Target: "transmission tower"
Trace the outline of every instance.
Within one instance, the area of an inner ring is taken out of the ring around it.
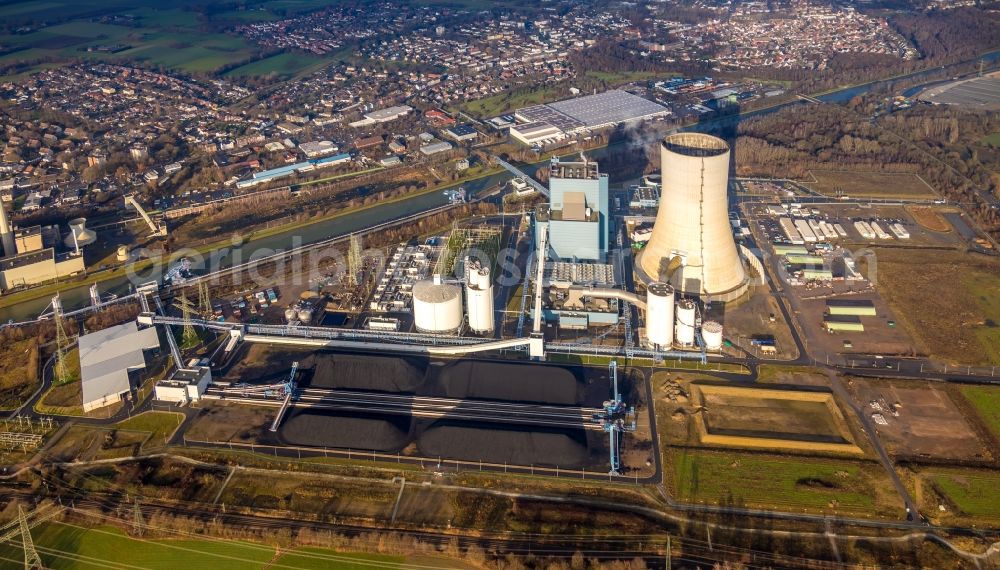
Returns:
[[[21,506],[18,507],[19,524],[24,555],[24,566],[25,570],[45,570],[42,561],[33,543],[25,512]]]
[[[133,534],[137,536],[142,536],[144,527],[145,525],[138,498],[136,497],[134,502],[133,513]]]
[[[358,234],[353,234],[350,239],[348,258],[348,285],[353,286],[358,286],[358,279],[357,277],[362,265],[362,257],[361,253],[362,249],[361,236]]]
[[[182,334],[182,344],[189,347],[197,343],[199,339],[192,323],[192,314],[195,310],[192,303],[187,299],[186,295],[183,291],[179,298],[174,301],[174,306],[180,310],[182,314],[183,325]]]
[[[206,281],[201,281],[198,283],[199,301],[199,308],[203,315],[207,316],[212,313],[212,306],[207,283]]]
[[[56,379],[59,383],[64,383],[70,380],[69,364],[66,359],[66,355],[69,350],[69,340],[64,327],[62,312],[62,306],[60,297],[57,294],[52,300],[54,320],[56,331],[55,375]]]

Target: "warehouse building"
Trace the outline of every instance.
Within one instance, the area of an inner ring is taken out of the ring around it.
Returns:
[[[443,131],[444,135],[456,141],[462,142],[474,140],[478,135],[478,131],[472,126],[467,124],[463,124],[446,129]]]
[[[513,126],[509,130],[511,137],[527,145],[531,146],[549,141],[554,141],[559,140],[565,137],[565,133],[558,128],[548,123],[540,122],[530,122]]]
[[[131,321],[123,324],[80,336],[78,343],[79,348],[82,406],[85,412],[123,400],[132,388],[130,374],[146,367],[144,350],[159,349],[159,341],[155,327],[139,330],[135,322]]]
[[[826,301],[827,313],[831,315],[876,316],[876,309],[873,301],[869,300],[843,299],[829,299]]]
[[[859,317],[854,315],[824,315],[823,325],[830,332],[864,332],[864,326]]]

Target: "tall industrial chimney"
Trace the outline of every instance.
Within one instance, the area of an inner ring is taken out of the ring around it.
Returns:
[[[680,294],[695,295],[715,301],[731,301],[742,295],[748,287],[747,275],[737,250],[728,216],[727,192],[730,151],[727,142],[716,137],[699,133],[677,133],[664,138],[660,147],[662,186],[660,202],[651,238],[636,260],[636,274],[648,285],[660,281],[672,284]]]
[[[5,208],[0,200],[0,244],[3,248],[3,253],[4,257],[10,257],[17,254],[12,227]]]

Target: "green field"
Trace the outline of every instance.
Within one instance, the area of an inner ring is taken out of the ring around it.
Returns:
[[[673,448],[670,452],[673,471],[675,496],[679,501],[722,504],[727,502],[754,507],[798,511],[847,512],[873,514],[896,514],[902,506],[893,493],[889,479],[877,465],[845,460],[829,460],[733,452],[715,452]]]
[[[585,77],[606,83],[610,85],[620,85],[626,83],[656,79],[666,79],[675,75],[673,73],[637,71],[626,71],[614,72],[591,70],[585,72]]]
[[[920,474],[921,478],[926,482],[931,484],[936,492],[960,510],[964,515],[995,520],[1000,520],[1000,494],[996,491],[1000,484],[1000,473],[994,472],[966,470],[948,470],[938,471],[934,471]],[[937,509],[937,505],[930,504],[923,508],[932,511]]]
[[[469,113],[483,118],[491,117],[523,107],[558,100],[561,86],[543,86],[533,89],[523,88],[464,103],[463,108]]]
[[[131,431],[146,432],[150,434],[149,441],[155,444],[162,444],[175,430],[183,420],[183,414],[169,412],[147,411],[118,423],[113,426],[117,429]]]
[[[998,441],[1000,441],[1000,388],[996,387],[980,386],[962,386],[960,389],[964,397],[971,402],[984,422],[989,428],[991,432]]]
[[[54,570],[67,570],[123,567],[170,570],[180,568],[187,570],[212,570],[223,567],[229,570],[261,570],[276,563],[280,567],[311,569],[351,570],[376,567],[383,568],[399,568],[405,561],[405,557],[337,552],[318,548],[296,549],[280,555],[274,546],[236,541],[200,539],[140,540],[130,538],[115,527],[84,528],[67,523],[47,523],[32,531],[34,540],[45,567]],[[0,568],[23,564],[21,550],[13,546],[5,546],[0,549]]]
[[[249,60],[257,56],[261,49],[241,37],[223,32],[230,26],[245,21],[273,20],[285,14],[292,15],[321,7],[323,2],[316,0],[266,2],[266,10],[235,10],[212,13],[210,18],[194,10],[163,7],[171,5],[142,0],[92,0],[81,5],[67,1],[32,4],[28,2],[0,7],[0,16],[32,26],[35,31],[0,36],[0,45],[16,49],[0,57],[0,64],[23,63],[32,65],[9,72],[12,78],[53,66],[53,61],[64,62],[80,58],[110,61],[132,61],[166,67],[188,73],[211,73],[230,63]],[[238,76],[278,74],[284,78],[316,67],[332,59],[291,53],[275,56],[241,67]],[[87,47],[125,44],[133,47],[117,53],[88,52]],[[103,23],[94,20],[105,16],[128,16],[132,23],[123,25]],[[56,18],[62,22],[50,25]]]
[[[1000,132],[996,133],[993,133],[983,138],[981,142],[986,145],[998,148],[1000,148]]]
[[[294,53],[284,53],[252,62],[229,71],[224,75],[228,77],[265,76],[275,76],[286,80],[305,71],[311,71],[329,62],[327,58],[310,55]]]

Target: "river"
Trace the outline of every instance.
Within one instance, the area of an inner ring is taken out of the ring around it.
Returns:
[[[287,249],[353,233],[378,224],[406,217],[447,204],[449,198],[440,190],[382,205],[378,205],[349,216],[342,216],[260,238],[248,240],[220,262],[219,268],[229,267],[234,257],[246,261],[253,251]],[[817,97],[823,102],[842,103],[878,87],[898,81],[923,77],[939,71],[944,68],[939,67],[837,90]],[[34,319],[44,310],[50,297],[22,301],[11,307],[0,308],[0,322]],[[789,106],[804,103],[801,99],[759,110],[713,119],[687,128],[694,130],[716,127],[725,122],[738,121],[775,112]],[[64,307],[68,310],[85,306],[89,301],[89,284],[68,286],[60,291]],[[482,191],[510,179],[511,175],[505,172],[462,183],[470,198]],[[127,277],[123,276],[100,282],[99,287],[102,293],[127,293],[132,285]],[[619,141],[607,147],[587,152],[594,159],[600,161],[605,154],[618,148],[628,141]],[[977,57],[974,61],[983,60],[989,65],[1000,60],[1000,49]],[[547,160],[522,167],[525,172],[532,174]],[[966,61],[948,67],[955,67],[971,63]],[[915,88],[908,88],[907,93],[913,93]],[[941,82],[937,78],[929,84]]]

